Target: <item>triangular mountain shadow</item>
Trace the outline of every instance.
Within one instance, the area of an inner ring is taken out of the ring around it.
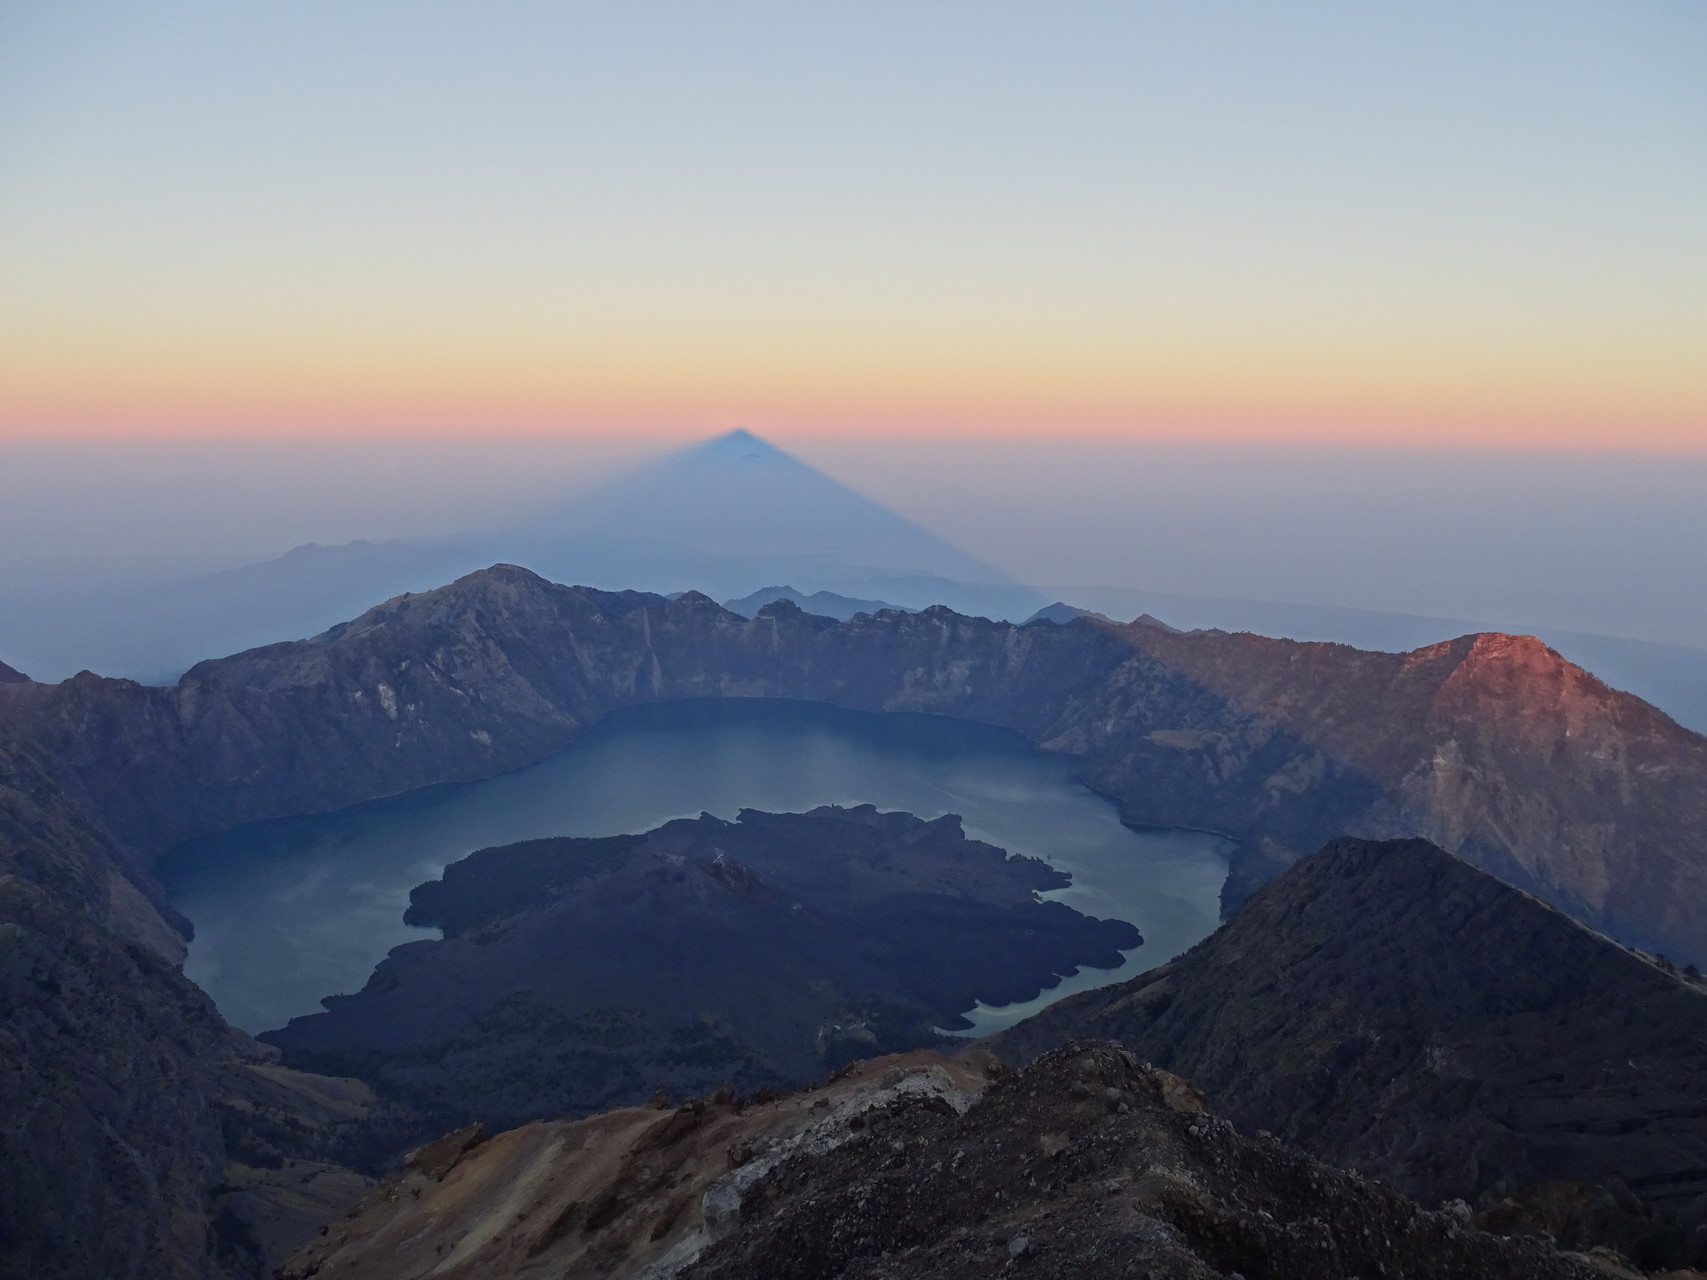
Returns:
[[[685,545],[723,556],[816,557],[869,569],[937,575],[963,582],[1013,584],[1012,577],[747,431],[735,430],[647,465],[591,493],[537,514],[525,529],[532,536],[589,535]]]
[[[701,591],[719,599],[742,598],[768,583],[795,583],[804,595],[845,597],[815,600],[813,608],[841,617],[886,604],[915,609],[942,603],[963,613],[1020,619],[1047,601],[1038,592],[746,431],[736,431],[670,455],[591,493],[537,513],[520,528],[421,539],[304,546],[273,560],[177,581],[41,600],[15,614],[1,640],[39,679],[58,680],[83,667],[151,682],[170,682],[196,661],[284,639],[311,636],[391,595],[432,589],[495,562],[519,563],[552,580],[612,590]]]

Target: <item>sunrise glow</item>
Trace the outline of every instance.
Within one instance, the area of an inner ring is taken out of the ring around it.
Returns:
[[[1162,7],[1056,18],[951,5],[922,18],[897,7],[741,11],[718,23],[684,5],[630,13],[524,6],[498,17],[464,6],[242,9],[189,2],[0,18],[0,439],[628,433],[684,438],[740,423],[776,433],[1209,440],[1707,452],[1707,95],[1698,72],[1707,28],[1687,7],[1445,6],[1379,22],[1345,4],[1290,18],[1253,4],[1192,18]]]

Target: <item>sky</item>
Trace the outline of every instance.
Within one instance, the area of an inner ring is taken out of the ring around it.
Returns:
[[[91,584],[248,562],[299,544],[492,529],[694,439],[746,426],[1023,580],[1354,606],[1707,645],[1707,10],[1698,0],[1385,0],[847,3],[299,0],[0,0],[0,587],[77,571]]]
[[[667,3],[90,0],[75,5],[0,0],[0,451],[75,441],[524,439],[673,442],[741,425],[805,450],[929,440],[1479,449],[1707,455],[1707,11],[1695,0],[1487,0],[1146,3]]]

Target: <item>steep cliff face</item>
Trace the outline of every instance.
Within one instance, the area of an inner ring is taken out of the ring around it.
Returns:
[[[1707,1120],[1700,1073],[1707,1058],[1707,989],[1641,958],[1425,842],[1338,840],[1259,892],[1217,933],[1174,962],[1122,984],[1069,998],[994,1039],[993,1048],[1017,1062],[1075,1036],[1110,1037],[1203,1087],[1220,1112],[1249,1129],[1268,1129],[1322,1158],[1381,1175],[1427,1204],[1454,1197],[1491,1207],[1507,1193],[1543,1183],[1623,1184],[1654,1209],[1688,1218],[1707,1191]],[[1645,1222],[1634,1204],[1622,1223],[1603,1223],[1614,1242],[1656,1265],[1707,1265],[1707,1245],[1657,1219]]]
[[[29,681],[29,677],[3,662],[0,662],[0,684],[7,683],[24,683]]]
[[[1612,690],[1531,637],[1479,634],[1400,655],[1362,653],[1339,646],[1295,645],[1254,636],[1196,635],[1152,638],[1150,647],[1176,670],[1305,742],[1322,757],[1374,783],[1380,795],[1343,830],[1375,838],[1419,835],[1453,850],[1495,875],[1538,893],[1577,916],[1646,947],[1700,957],[1707,942],[1707,915],[1695,909],[1707,896],[1707,850],[1690,832],[1707,819],[1707,742],[1638,699]],[[1299,785],[1296,775],[1276,776],[1277,785]]]
[[[65,796],[33,751],[0,751],[0,1277],[33,1280],[109,1276],[145,1280],[236,1280],[259,1275],[362,1191],[365,1180],[337,1164],[364,1156],[358,1125],[371,1100],[357,1082],[311,1079],[274,1065],[277,1053],[228,1028],[206,996],[177,970],[183,941],[136,883],[148,884],[131,857]]]
[[[333,1111],[305,1095],[302,1077],[270,1065],[274,1052],[227,1028],[206,996],[151,946],[114,931],[113,924],[142,922],[171,937],[120,869],[124,857],[21,758],[0,758],[0,1278],[127,1276],[137,1280],[250,1277],[319,1226],[306,1200],[333,1213],[361,1193],[362,1180],[329,1164],[352,1154],[348,1132],[365,1109],[365,1089],[351,1082],[315,1081],[309,1092],[340,1098]],[[240,1199],[220,1192],[238,1182],[249,1188]],[[289,1185],[278,1174],[290,1162]]]
[[[233,1056],[227,1033],[207,999],[164,961],[135,944],[120,941],[88,915],[15,875],[0,875],[0,1101],[0,1275],[11,1277],[90,1276],[197,1277],[225,1275],[206,1216],[209,1190],[216,1184],[225,1158],[218,1114],[210,1105],[208,1078],[197,1063],[208,1055]]]
[[[76,798],[122,842],[146,851],[252,819],[328,809],[422,785],[491,773],[539,758],[611,708],[656,699],[745,696],[814,699],[860,709],[937,712],[1015,728],[1048,748],[1082,755],[1088,781],[1117,799],[1130,822],[1215,828],[1241,840],[1228,895],[1234,901],[1308,850],[1344,832],[1375,837],[1422,834],[1623,938],[1683,959],[1707,960],[1707,857],[1707,743],[1639,700],[1609,689],[1531,639],[1482,635],[1403,654],[1085,619],[1014,626],[933,609],[831,621],[778,602],[748,621],[691,592],[679,599],[555,586],[521,569],[499,566],[425,595],[397,598],[322,636],[198,665],[172,690],[82,676],[58,686],[6,685],[3,733],[24,738]]]

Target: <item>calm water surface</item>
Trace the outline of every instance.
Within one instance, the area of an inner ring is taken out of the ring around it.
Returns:
[[[1034,750],[1017,735],[945,718],[848,712],[811,704],[723,700],[672,704],[619,714],[584,734],[570,747],[536,764],[495,778],[422,790],[324,815],[259,823],[184,844],[167,856],[162,871],[173,901],[197,926],[185,970],[238,1026],[257,1033],[319,1009],[322,996],[358,990],[392,946],[438,933],[402,924],[410,889],[476,848],[551,835],[591,836],[644,831],[670,819],[708,812],[730,819],[742,808],[787,812],[828,804],[873,804],[926,817],[959,813],[969,836],[1048,861],[1074,877],[1071,887],[1046,894],[1088,914],[1132,921],[1146,938],[1119,970],[1081,970],[1028,1003],[969,1011],[976,1035],[1000,1028],[1071,992],[1114,981],[1170,959],[1215,929],[1229,843],[1211,834],[1183,831],[1135,831],[1120,824],[1115,807],[1076,781],[1073,761]]]

